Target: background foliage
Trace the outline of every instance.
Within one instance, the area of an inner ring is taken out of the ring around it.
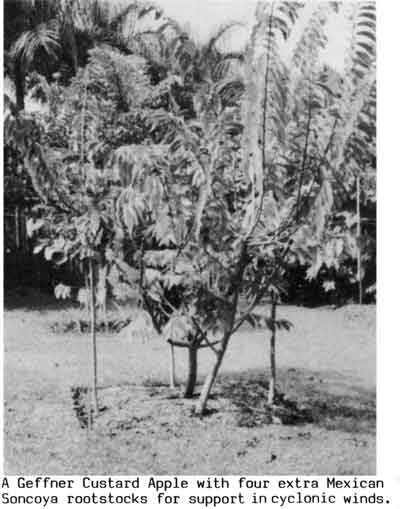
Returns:
[[[150,2],[122,6],[96,1],[5,1],[5,17],[13,21],[5,29],[5,73],[13,81],[15,94],[6,98],[4,179],[6,222],[5,255],[7,288],[32,284],[52,290],[55,282],[71,283],[79,289],[84,283],[84,260],[94,252],[119,296],[137,294],[131,290],[140,280],[140,259],[145,264],[142,282],[162,324],[157,296],[168,290],[175,305],[177,289],[188,297],[188,305],[214,307],[209,296],[204,301],[205,280],[217,299],[228,286],[239,230],[247,220],[253,267],[245,270],[250,293],[253,279],[267,273],[291,242],[276,282],[283,301],[315,305],[326,303],[339,304],[357,299],[357,246],[361,246],[364,303],[374,299],[376,241],[375,236],[375,117],[376,111],[374,5],[368,1],[348,7],[335,3],[320,5],[310,14],[303,33],[283,60],[281,49],[291,37],[292,27],[302,15],[301,3],[260,4],[246,53],[229,53],[219,50],[218,40],[238,24],[228,23],[200,45],[187,31]],[[343,8],[354,26],[343,73],[322,65],[318,55],[327,43],[325,27],[331,13]],[[42,258],[32,258],[32,241],[27,238],[27,229],[38,236]],[[26,96],[37,98],[43,106],[37,112],[24,111]],[[357,234],[357,176],[360,180],[361,235]],[[45,264],[49,258],[68,263],[55,269]],[[264,117],[253,121],[257,103]],[[180,267],[170,270],[178,252]],[[260,159],[249,167],[249,154]],[[19,267],[30,267],[25,277]],[[259,175],[252,173],[256,167],[263,169]]]

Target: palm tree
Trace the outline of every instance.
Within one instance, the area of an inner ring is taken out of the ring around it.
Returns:
[[[161,16],[161,10],[149,2],[141,1],[135,1],[128,4],[124,4],[107,0],[67,0],[63,6],[61,18],[63,22],[62,28],[65,39],[69,39],[72,43],[68,48],[70,55],[75,66],[83,66],[87,63],[88,51],[96,45],[105,43],[118,49],[123,53],[133,53],[129,47],[129,42],[135,30],[139,28],[135,21],[140,20],[152,14],[157,18]]]
[[[196,117],[194,97],[201,98],[210,97],[213,89],[218,89],[218,93],[227,101],[236,102],[243,89],[242,64],[243,60],[243,52],[226,52],[222,51],[219,44],[225,34],[242,25],[237,22],[232,22],[222,25],[210,36],[208,40],[200,44],[194,40],[191,34],[174,20],[165,16],[157,29],[138,32],[130,39],[130,47],[132,51],[141,55],[148,61],[148,68],[153,84],[158,83],[168,78],[175,79],[174,85],[170,91],[169,104],[179,106],[184,112],[187,119]]]
[[[123,53],[131,53],[128,43],[130,35],[126,33],[126,23],[130,16],[140,19],[153,13],[156,18],[161,16],[160,10],[152,4],[143,2],[134,2],[124,6],[105,0],[5,0],[4,13],[5,21],[5,70],[14,82],[18,112],[25,107],[26,79],[30,71],[36,71],[50,79],[56,71],[61,72],[61,80],[66,81],[75,74],[80,66],[86,65],[90,49],[99,44],[106,43],[117,48]]]
[[[25,105],[26,79],[29,72],[33,69],[47,75],[51,70],[57,56],[60,47],[56,23],[56,19],[59,8],[59,2],[51,0],[5,0],[4,9],[4,17],[6,21],[4,31],[5,71],[12,79],[15,89],[17,111],[23,110]]]

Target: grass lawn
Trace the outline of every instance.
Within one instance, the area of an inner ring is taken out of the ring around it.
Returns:
[[[277,343],[279,389],[312,419],[287,425],[267,423],[263,409],[268,359],[267,332],[244,329],[233,337],[209,406],[211,413],[202,419],[192,416],[193,402],[178,398],[179,391],[168,389],[168,347],[158,340],[144,342],[123,331],[117,335],[99,335],[98,344],[99,361],[100,406],[104,408],[91,434],[81,426],[73,407],[71,388],[88,385],[90,346],[89,335],[76,333],[56,334],[49,329],[52,323],[70,319],[78,310],[50,308],[30,309],[20,307],[6,308],[4,323],[4,470],[7,475],[48,474],[52,475],[83,474],[113,475],[156,474],[162,475],[183,474],[246,474],[250,475],[297,474],[375,474],[375,306],[347,306],[339,309],[286,307],[278,308],[279,317],[290,319],[294,326],[291,332],[279,332]],[[207,371],[207,360],[214,354],[202,350],[200,354],[200,382]],[[177,371],[183,380],[186,365],[185,350],[177,354]]]

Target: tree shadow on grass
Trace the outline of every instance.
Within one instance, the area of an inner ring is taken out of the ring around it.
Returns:
[[[4,294],[4,308],[6,311],[23,310],[36,311],[63,310],[72,307],[77,307],[76,303],[69,299],[65,300],[58,300],[52,293],[38,289],[26,287],[18,287],[11,289],[5,289]]]
[[[237,414],[237,425],[244,427],[255,427],[273,423],[280,423],[287,425],[313,424],[328,430],[339,430],[347,432],[362,432],[374,434],[376,430],[376,399],[375,392],[367,390],[354,384],[353,379],[331,372],[315,372],[299,369],[279,370],[278,377],[279,381],[277,395],[274,407],[270,407],[267,402],[268,384],[268,378],[266,374],[259,371],[249,371],[239,374],[225,374],[217,385],[215,396],[228,399],[234,407]]]

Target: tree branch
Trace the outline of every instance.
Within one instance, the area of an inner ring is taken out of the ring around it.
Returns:
[[[206,345],[201,346],[201,342],[199,346],[200,347],[205,347],[209,346],[214,352],[217,356],[220,352],[213,347],[214,345],[219,343],[219,341],[216,341],[212,343],[209,340],[206,333],[202,330],[196,319],[192,316],[192,320],[198,331],[200,335],[201,339],[201,341],[203,340],[208,344]]]

